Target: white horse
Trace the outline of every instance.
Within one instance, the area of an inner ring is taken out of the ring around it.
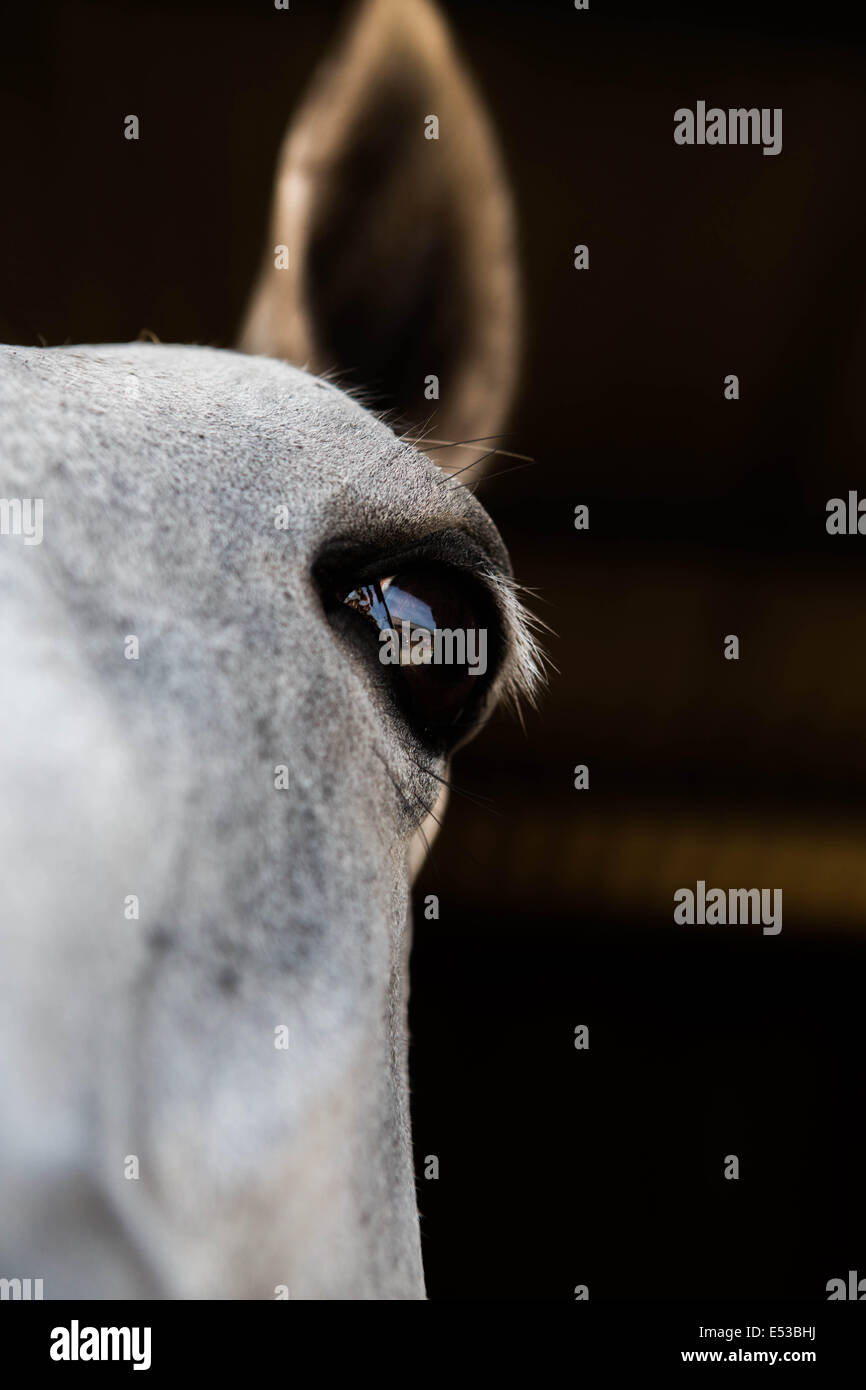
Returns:
[[[438,443],[474,440],[500,429],[514,377],[517,309],[509,202],[488,127],[439,18],[424,0],[370,0],[292,124],[281,157],[266,255],[238,352],[146,343],[0,352],[0,1277],[42,1279],[45,1297],[294,1298],[423,1298],[424,1292],[407,1097],[406,1022],[409,883],[440,814],[449,759],[504,693],[531,694],[539,664],[499,535],[456,471],[478,454]],[[456,665],[384,665],[379,659],[382,611],[415,624],[488,633],[487,672]],[[388,396],[411,437],[427,430],[423,452],[319,372],[329,368]]]

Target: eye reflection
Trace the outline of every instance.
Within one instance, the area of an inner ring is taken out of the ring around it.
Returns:
[[[381,630],[392,625],[384,599],[382,582],[376,582],[358,587],[345,594],[338,595],[346,605],[371,618]]]

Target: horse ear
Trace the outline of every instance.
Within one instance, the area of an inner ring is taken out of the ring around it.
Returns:
[[[462,441],[490,435],[501,428],[515,384],[519,312],[512,211],[507,187],[487,119],[438,13],[427,0],[366,0],[336,57],[321,70],[283,142],[276,179],[269,244],[238,343],[241,350],[284,358],[313,371],[335,373],[340,385],[362,388],[367,404],[394,413],[395,422],[432,440]]]

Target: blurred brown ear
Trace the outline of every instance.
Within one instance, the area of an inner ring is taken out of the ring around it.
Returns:
[[[485,114],[457,58],[442,19],[428,0],[365,0],[337,56],[321,70],[287,134],[279,159],[268,247],[239,341],[241,350],[284,358],[317,372],[333,371],[339,385],[364,388],[364,399],[376,408],[393,410],[401,424],[440,440],[475,439],[501,429],[515,384],[519,312],[512,215],[505,179]]]

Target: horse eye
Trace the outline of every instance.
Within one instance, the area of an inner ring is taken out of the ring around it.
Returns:
[[[393,672],[395,692],[407,715],[429,736],[441,734],[463,722],[487,684],[490,600],[451,571],[418,566],[338,594],[342,602],[359,613],[378,629],[379,643],[378,657],[384,668]]]

